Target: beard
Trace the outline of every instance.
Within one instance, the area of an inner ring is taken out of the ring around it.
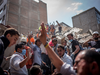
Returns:
[[[98,40],[98,38],[93,38],[96,40]]]

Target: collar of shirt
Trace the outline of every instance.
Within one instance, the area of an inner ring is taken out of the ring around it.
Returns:
[[[22,54],[18,52],[14,53],[17,54],[24,58]]]
[[[64,53],[63,57],[60,58],[62,58],[66,57],[66,53]]]
[[[41,48],[36,45],[35,45],[39,50],[40,48],[40,54],[41,52]]]
[[[0,37],[0,38],[2,41],[4,45],[4,49],[6,49],[10,43],[10,42],[4,35]]]

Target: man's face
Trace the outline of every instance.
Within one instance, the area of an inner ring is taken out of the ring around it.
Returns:
[[[23,45],[22,48],[18,48],[17,52],[22,53],[22,50],[25,49],[25,45]]]
[[[10,42],[9,47],[10,47],[15,44],[16,44],[17,39],[18,41],[19,36],[17,34],[12,36],[9,34],[7,34],[7,38]]]
[[[70,40],[74,38],[70,35],[69,35],[66,37]]]
[[[37,41],[37,46],[40,46],[41,45],[41,41]]]
[[[63,41],[63,45],[66,46],[67,44],[66,40],[64,43]]]
[[[65,51],[61,48],[57,48],[57,50],[59,57],[62,57],[63,56]]]
[[[93,34],[93,37],[94,39],[99,37],[99,35],[97,34]]]
[[[54,39],[52,42],[54,45],[54,47],[57,43],[56,39],[55,41]]]
[[[89,66],[89,64],[85,61],[87,60],[83,59],[85,52],[82,52],[78,54],[75,60],[75,65],[74,63],[73,69],[76,70],[77,74],[78,75],[90,75]]]

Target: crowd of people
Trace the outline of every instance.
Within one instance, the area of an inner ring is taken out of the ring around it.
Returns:
[[[55,23],[48,25],[50,24],[45,24],[46,33],[48,40],[50,37],[50,35],[56,35],[56,33],[59,33],[60,36],[62,31],[62,26],[60,25],[58,21],[56,21],[56,22],[58,26],[58,32],[57,29],[55,27]],[[41,25],[36,33],[35,38],[39,38],[40,31],[41,29]]]
[[[19,39],[20,35],[17,30],[13,28],[9,28],[5,30],[4,35],[0,36],[0,65],[1,67],[2,62],[4,58],[4,52],[7,47],[10,47],[15,44],[15,50],[12,56],[10,56],[10,59],[9,70],[4,70],[0,67],[0,74],[3,75],[100,75],[100,59],[99,61],[100,53],[100,42],[99,37],[100,39],[99,33],[96,31],[93,32],[93,38],[92,38],[87,41],[82,44],[84,45],[80,45],[78,41],[75,39],[74,38],[73,34],[71,33],[66,36],[69,39],[67,40],[63,40],[62,43],[59,44],[57,40],[56,35],[52,34],[52,36],[50,40],[47,40],[47,32],[44,23],[42,23],[41,26],[41,31],[39,31],[40,35],[39,34],[37,39],[36,37],[36,41],[33,37],[35,37],[31,34],[28,35],[26,40],[21,40],[20,43],[16,44],[16,42]],[[87,50],[85,50],[81,47],[87,47]],[[70,44],[68,46],[67,43],[69,40]],[[62,28],[59,28],[61,33]]]

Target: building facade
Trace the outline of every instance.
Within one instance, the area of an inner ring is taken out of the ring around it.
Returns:
[[[1,16],[2,17],[3,20],[3,18],[4,17],[5,17],[4,19],[5,20],[1,22],[5,25],[10,25],[12,27],[16,28],[20,33],[27,34],[32,31],[34,34],[37,28],[38,30],[39,25],[40,27],[41,22],[47,23],[47,7],[46,3],[43,2],[39,0],[39,2],[37,2],[33,0],[2,0],[2,2],[0,2],[1,6],[0,4],[0,8],[4,10],[5,8],[5,11],[0,12],[2,13],[2,15],[6,14],[4,15],[6,16],[2,16],[1,15],[0,13],[0,20],[1,20]],[[1,12],[6,12],[4,13]]]
[[[92,8],[91,8],[77,15],[72,17],[73,25],[73,27],[77,27],[83,29],[83,32],[88,32],[89,28],[90,29],[93,31],[98,31],[100,34],[100,12],[94,7]]]
[[[6,15],[7,9],[6,11],[7,4],[7,0],[0,0],[0,23],[4,24],[5,26],[6,20]]]

